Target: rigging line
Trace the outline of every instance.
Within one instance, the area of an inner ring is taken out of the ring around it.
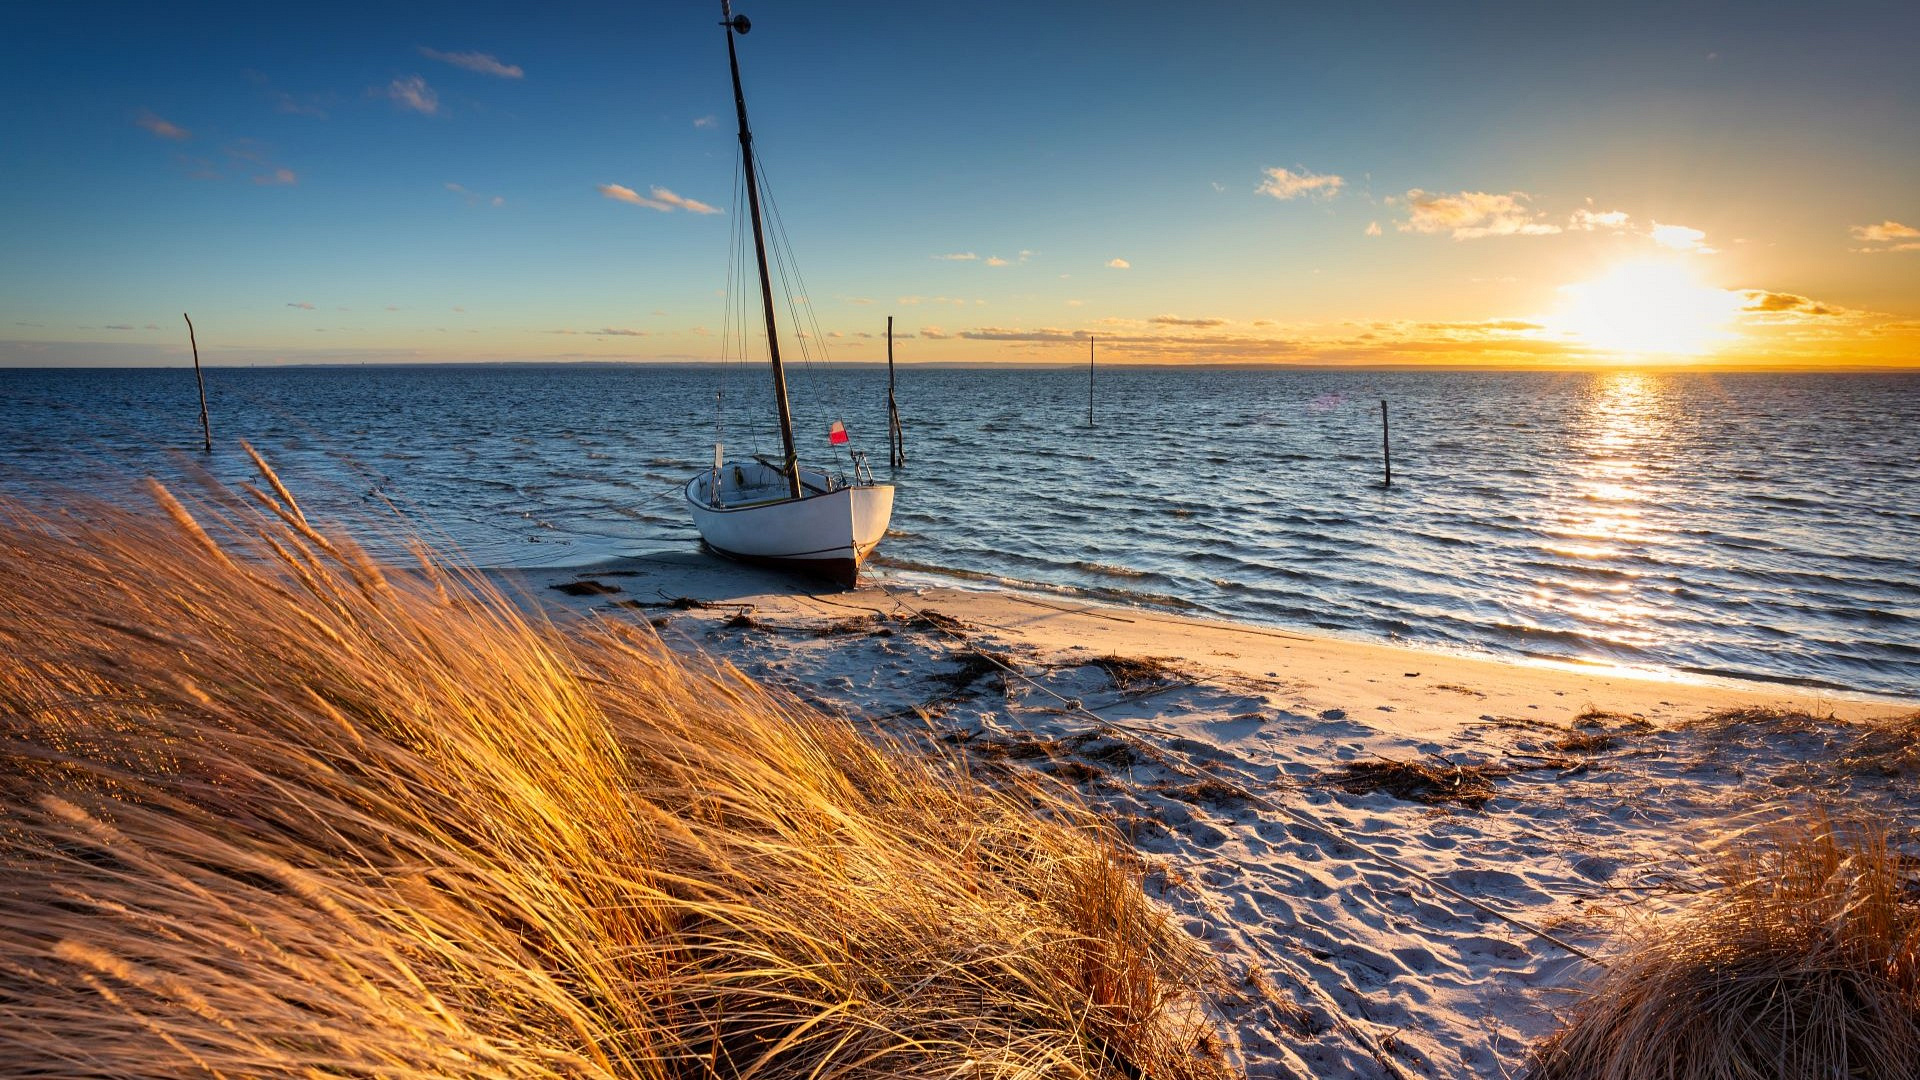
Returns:
[[[1343,844],[1367,858],[1425,884],[1436,891],[1459,900],[1480,911],[1600,967],[1609,968],[1608,962],[1528,921],[1502,911],[1441,882],[1394,857],[1380,853],[1353,839],[1351,835],[1311,814],[1268,799],[1238,781],[1214,776],[1235,789],[1235,793],[1258,807],[1277,813]],[[1078,701],[1061,695],[995,657],[975,650],[973,655],[981,656],[1000,670],[1062,703],[1070,711],[1082,714],[1104,728],[1121,732],[1124,738],[1164,761],[1169,757],[1164,750],[1132,733],[1140,729],[1170,735],[1176,733],[1147,725],[1131,725],[1104,718]],[[874,585],[901,607],[918,616],[945,635],[960,640],[957,635],[900,598],[885,583],[876,581]]]
[[[734,276],[728,283],[729,294],[735,301],[732,306],[732,319],[721,330],[737,347],[737,362],[742,365],[750,360],[749,338],[751,317],[749,300],[744,297],[748,260],[747,250],[749,240],[748,215],[740,213],[740,208],[749,205],[744,176],[744,155],[736,155],[733,195],[735,213],[733,227]],[[777,438],[777,421],[767,409],[748,409],[744,414],[748,419],[743,426],[748,450],[756,456],[764,451],[770,438]]]
[[[818,318],[817,306],[811,303],[812,292],[806,283],[798,258],[793,252],[791,238],[785,227],[783,218],[769,188],[766,192],[770,208],[776,224],[779,242],[787,246],[787,263],[791,266],[806,309],[806,323],[818,345],[819,360],[824,364],[831,365],[831,358],[826,336]],[[837,382],[830,368],[824,381],[827,385],[829,400],[838,411]]]
[[[841,412],[836,375],[830,367],[831,361],[825,337],[797,258],[792,249],[792,243],[766,173],[763,160],[756,151],[755,160],[762,194],[767,207],[777,252],[784,246],[786,256],[778,261],[782,262],[783,288],[787,288],[786,274],[789,266],[807,310],[807,317],[804,323],[796,311],[792,316],[797,332],[805,328],[812,340],[818,343],[817,350],[821,364],[828,365],[819,382],[824,386],[829,407],[837,414]],[[801,337],[803,361],[811,371],[814,350],[807,348],[807,337]],[[790,289],[788,303],[792,306]]]
[[[723,316],[721,321],[719,351],[721,368],[715,408],[715,444],[725,444],[727,429],[726,403],[730,397],[732,364],[729,351],[729,338],[736,301],[736,270],[737,238],[741,230],[739,200],[741,164],[736,156],[732,186],[733,210],[729,223],[729,241],[726,259],[726,273],[724,279]]]

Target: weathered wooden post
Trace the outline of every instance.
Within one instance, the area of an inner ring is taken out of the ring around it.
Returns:
[[[1089,372],[1087,418],[1087,426],[1090,428],[1094,427],[1094,417],[1093,413],[1094,403],[1094,335],[1089,334]]]
[[[204,380],[197,352],[197,339],[189,315],[182,313],[189,330],[200,403],[200,417],[203,429],[203,448],[205,453],[211,454],[211,444],[209,418],[207,409]]]
[[[1380,404],[1382,424],[1382,442],[1384,473],[1384,487],[1390,488],[1392,484],[1391,461],[1390,453],[1388,409],[1387,401],[1383,398]]]
[[[887,323],[888,382],[887,401],[889,417],[890,466],[898,468],[905,464],[904,437],[895,396],[895,374],[893,350],[893,317],[889,315]]]

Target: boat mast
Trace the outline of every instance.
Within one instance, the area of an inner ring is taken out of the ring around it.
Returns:
[[[784,450],[784,468],[791,498],[802,497],[787,386],[778,346],[774,307],[765,249],[752,141],[738,67],[734,38],[749,31],[751,24],[745,16],[733,16],[729,0],[722,0],[723,24],[727,29],[729,60],[738,120],[739,136],[765,320],[766,332]]]

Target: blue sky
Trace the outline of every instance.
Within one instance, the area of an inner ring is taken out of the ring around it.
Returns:
[[[875,359],[872,334],[894,313],[918,360],[1044,360],[1096,332],[1125,360],[1592,362],[1619,354],[1774,362],[1912,362],[1920,312],[1920,18],[1913,5],[1548,7],[1098,3],[893,6],[746,0],[756,29],[739,43],[759,149],[836,356]],[[192,311],[216,362],[713,357],[730,221],[735,138],[717,3],[603,5],[12,5],[0,18],[1,145],[0,364],[177,362],[179,311]]]

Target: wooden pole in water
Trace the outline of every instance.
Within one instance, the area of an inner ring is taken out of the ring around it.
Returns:
[[[203,430],[203,448],[205,453],[211,454],[210,428],[203,375],[197,352],[197,340],[190,316],[183,312],[189,331],[197,383],[199,391],[200,414]]]
[[[1388,409],[1387,401],[1383,398],[1381,402],[1383,466],[1385,474],[1383,487],[1390,488],[1392,484],[1391,461],[1390,453]]]
[[[1094,335],[1089,334],[1089,372],[1088,395],[1087,427],[1094,427],[1093,405],[1094,401]]]
[[[890,466],[895,467],[904,466],[904,439],[895,396],[895,374],[893,348],[893,317],[889,316],[887,322],[888,387],[887,397],[889,424]]]

